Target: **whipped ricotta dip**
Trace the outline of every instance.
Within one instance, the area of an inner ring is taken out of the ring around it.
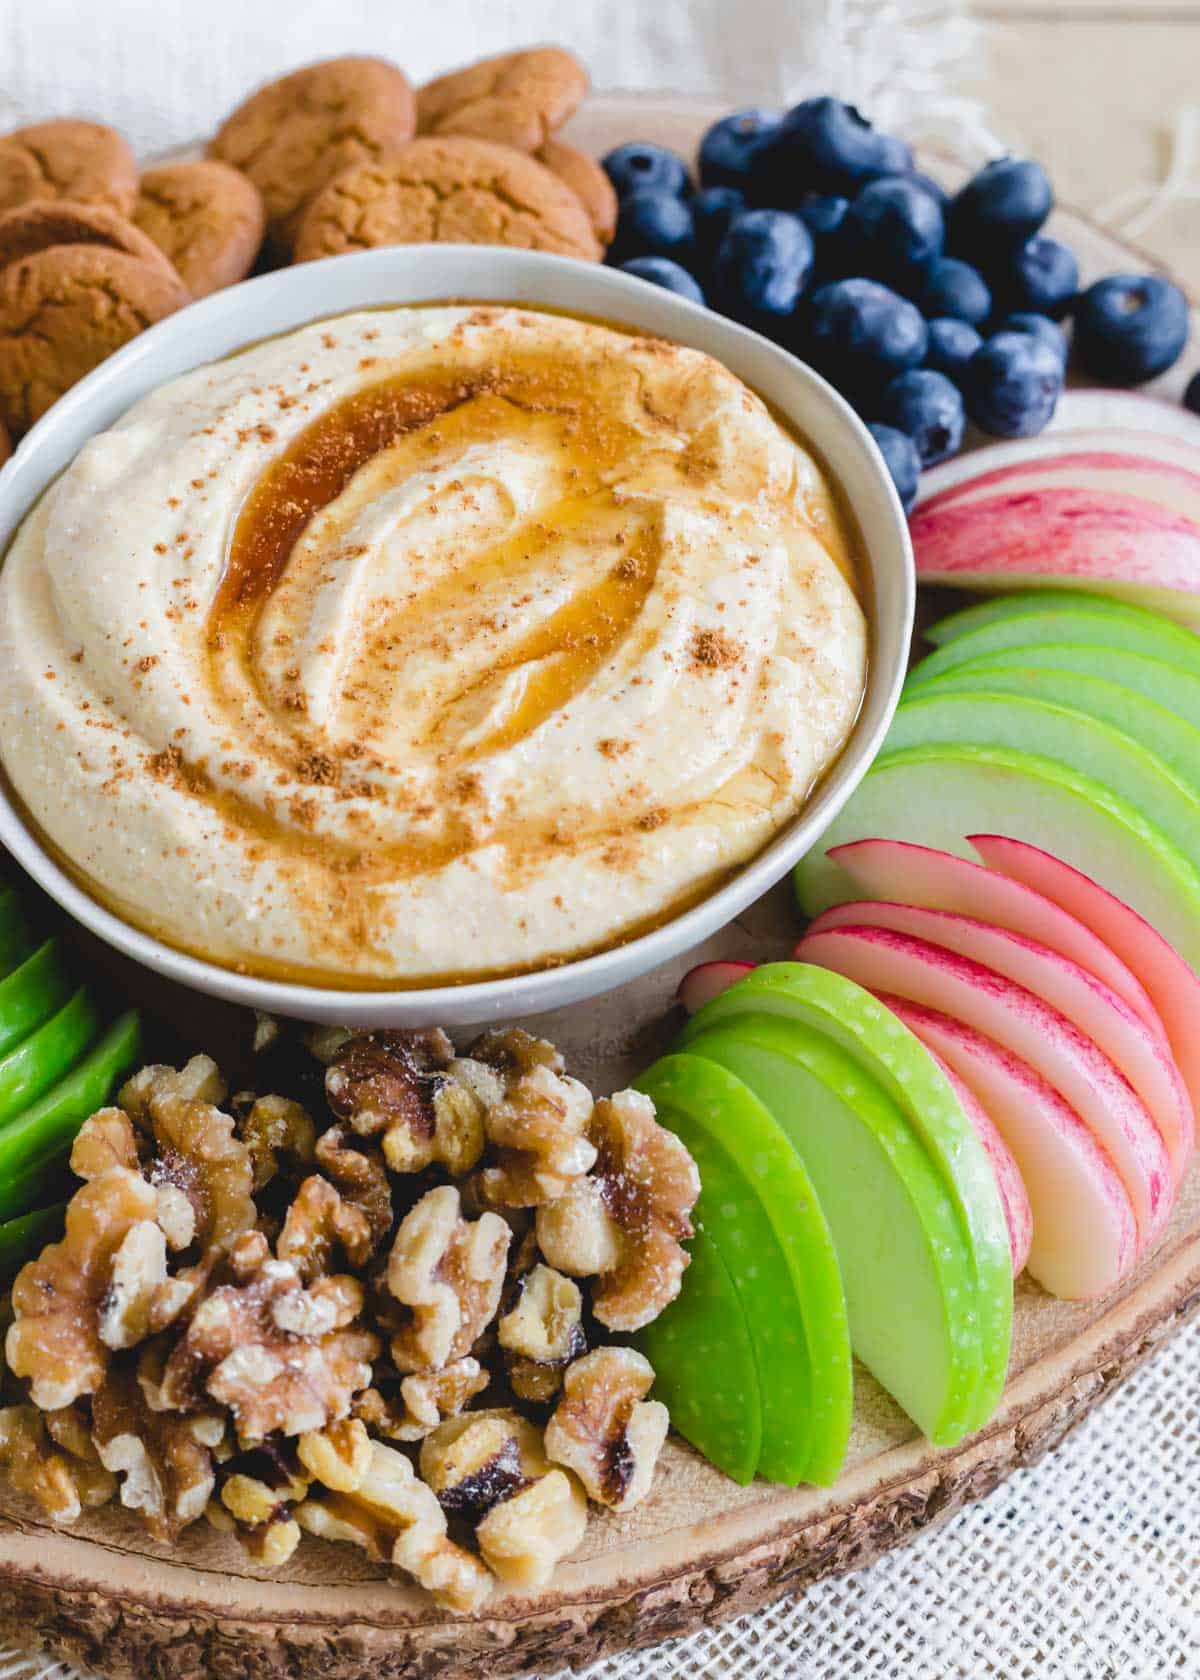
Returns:
[[[729,370],[702,353],[573,318],[514,307],[422,306],[371,311],[316,323],[165,384],[89,443],[26,519],[0,571],[0,757],[9,780],[43,838],[91,892],[129,921],[179,947],[238,970],[323,984],[422,984],[528,970],[601,949],[652,925],[710,890],[790,821],[849,737],[864,692],[868,633],[854,588],[853,537],[816,459]]]

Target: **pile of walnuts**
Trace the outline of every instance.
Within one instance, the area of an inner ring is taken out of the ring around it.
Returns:
[[[478,1609],[495,1581],[533,1589],[583,1540],[589,1500],[625,1512],[646,1495],[669,1423],[665,1406],[647,1398],[655,1374],[643,1355],[608,1339],[647,1325],[679,1292],[699,1180],[693,1159],[635,1091],[594,1102],[551,1045],[515,1029],[486,1033],[460,1058],[444,1033],[314,1034],[313,1047],[325,1062],[326,1129],[296,1102],[276,1096],[232,1098],[210,1058],[142,1069],[78,1133],[70,1164],[83,1182],[67,1208],[65,1236],[18,1273],[4,1352],[23,1401],[0,1410],[0,1466],[59,1523],[118,1496],[164,1542],[201,1517],[231,1533],[265,1566],[285,1563],[303,1533],[353,1543],[410,1575],[454,1612]]]

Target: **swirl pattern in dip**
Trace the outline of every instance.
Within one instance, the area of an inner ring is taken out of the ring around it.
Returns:
[[[709,889],[790,820],[849,735],[865,686],[866,634],[837,505],[815,461],[732,374],[706,355],[569,318],[510,308],[424,307],[371,312],[316,324],[170,383],[89,444],[25,522],[0,574],[0,683],[4,768],[39,828],[89,888],[134,923],[218,962],[268,974],[339,983],[422,982],[525,969],[609,945]]]

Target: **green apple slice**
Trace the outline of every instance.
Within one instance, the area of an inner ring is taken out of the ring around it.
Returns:
[[[758,1361],[763,1420],[759,1474],[792,1485],[800,1479],[830,1486],[844,1463],[852,1418],[852,1359],[842,1281],[834,1245],[813,1185],[785,1132],[755,1095],[724,1069],[690,1055],[672,1055],[653,1065],[636,1083],[654,1102],[661,1120],[683,1140],[695,1158],[704,1188],[700,1205],[702,1225],[715,1242],[737,1289]]]
[[[712,1238],[699,1226],[690,1247],[690,1260],[680,1295],[651,1323],[632,1337],[655,1370],[654,1395],[669,1408],[672,1428],[681,1434],[715,1467],[743,1486],[753,1479],[759,1462],[762,1438],[762,1418],[757,1363],[735,1286]]]
[[[1020,750],[1032,745],[1040,755],[1082,772],[1140,809],[1189,857],[1200,857],[1200,800],[1164,763],[1132,737],[1078,709],[1002,693],[930,693],[926,684],[913,699],[903,701],[896,713],[883,750],[887,753],[942,743],[958,743]]]
[[[1062,644],[1041,643],[979,654],[927,680],[930,685],[970,674],[979,678],[978,687],[988,686],[983,677],[994,672],[1033,669],[1040,671],[1070,672],[1115,683],[1170,711],[1200,731],[1200,677],[1164,659],[1126,650],[1078,643]],[[922,693],[927,683],[917,685]]]
[[[1065,600],[1041,594],[995,598],[942,621],[924,633],[938,651],[921,661],[909,675],[908,682],[914,686],[971,657],[1017,647],[1069,643],[1121,649],[1162,659],[1200,678],[1200,640],[1194,633],[1154,613],[1100,598],[1073,595]]]
[[[967,1429],[977,1428],[994,1411],[1007,1374],[1012,1318],[1011,1248],[1006,1217],[992,1168],[975,1128],[946,1077],[916,1037],[866,990],[827,970],[798,962],[764,965],[697,1013],[684,1031],[682,1047],[710,1027],[736,1019],[744,1012],[776,1014],[835,1044],[883,1089],[905,1120],[941,1180],[960,1250],[966,1255],[970,1322],[974,1325],[977,1348],[978,1383],[966,1419]]]
[[[66,1203],[61,1202],[0,1224],[0,1283],[8,1283],[25,1262],[37,1255],[46,1244],[57,1239],[62,1234]]]
[[[1041,653],[1050,650],[1034,649],[1019,662],[1015,654],[997,666],[983,660],[971,661],[921,685],[912,699],[923,704],[927,697],[952,693],[1008,694],[1082,712],[1121,731],[1162,761],[1200,802],[1200,731],[1168,708],[1121,684],[1109,660],[1104,661],[1104,675],[1094,674],[1098,662],[1093,654],[1091,670],[1041,668]],[[1162,663],[1142,660],[1142,664]]]
[[[851,877],[826,855],[826,848],[867,837],[906,840],[966,857],[975,856],[965,837],[972,833],[995,833],[1022,840],[1064,860],[1135,909],[1200,972],[1200,875],[1187,856],[1129,802],[1080,772],[1031,752],[948,743],[886,754],[878,760],[813,851],[802,860],[795,873],[798,898],[807,916],[860,895]]]
[[[899,1109],[853,1058],[820,1034],[784,1018],[766,1013],[740,1015],[692,1037],[688,1051],[721,1065],[750,1088],[772,1112],[805,1163],[833,1235],[842,1276],[854,1352],[931,1440],[949,1446],[966,1433],[979,1380],[979,1337],[971,1309],[975,1299],[969,1261],[953,1209],[937,1171]]]
[[[56,1186],[80,1123],[106,1102],[115,1083],[135,1065],[139,1050],[139,1023],[137,1013],[129,1011],[112,1024],[87,1055],[26,1109],[0,1127],[0,1221],[25,1211]]]
[[[95,1037],[99,1026],[97,1011],[86,990],[81,987],[65,1006],[0,1060],[0,1126],[33,1102],[58,1081],[84,1053]]]
[[[62,962],[58,940],[51,938],[0,982],[0,1056],[19,1043],[60,1009],[70,995],[70,982]]]

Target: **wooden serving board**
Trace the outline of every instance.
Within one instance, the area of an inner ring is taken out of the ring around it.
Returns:
[[[672,1436],[647,1503],[625,1518],[594,1514],[584,1546],[541,1595],[497,1594],[478,1618],[456,1620],[352,1549],[307,1539],[286,1569],[272,1574],[254,1567],[233,1540],[197,1523],[176,1551],[156,1545],[129,1514],[111,1506],[66,1532],[55,1529],[27,1502],[0,1485],[0,1637],[106,1674],[225,1680],[278,1676],[351,1680],[463,1680],[481,1670],[497,1677],[587,1663],[609,1652],[683,1633],[867,1562],[987,1492],[1014,1468],[1035,1461],[1200,1306],[1200,1165],[1191,1173],[1175,1218],[1156,1252],[1119,1294],[1092,1306],[1055,1301],[1026,1279],[1019,1280],[1010,1379],[1001,1407],[987,1428],[955,1450],[933,1450],[863,1370],[857,1370],[855,1425],[846,1470],[834,1490],[737,1487]],[[571,1069],[598,1090],[614,1090],[666,1047],[677,1025],[669,1004],[681,972],[703,956],[773,958],[786,955],[796,935],[789,893],[781,887],[695,953],[611,996],[531,1023],[564,1048]],[[171,1030],[181,1049],[203,1048],[236,1062],[248,1039],[246,1019],[230,1009],[154,981],[110,952],[84,941],[85,960]],[[573,139],[598,153],[626,138],[655,138],[689,153],[718,108],[677,101],[608,97],[594,99],[570,125]],[[1149,262],[1076,215],[1060,212],[1057,222],[1090,273]],[[1176,399],[1184,376],[1178,369],[1161,384]]]

